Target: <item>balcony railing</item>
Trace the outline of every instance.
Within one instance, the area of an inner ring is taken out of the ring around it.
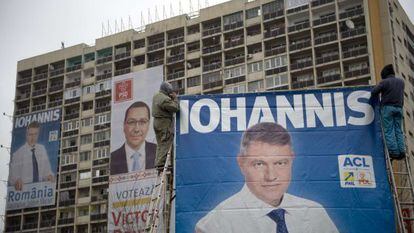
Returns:
[[[76,170],[77,168],[77,164],[71,164],[67,165],[61,166],[61,170],[62,172],[65,171]],[[62,187],[62,184],[61,185]]]
[[[62,99],[59,100],[51,102],[49,102],[48,107],[50,108],[60,106],[62,105]]]
[[[98,81],[110,78],[112,77],[112,72],[108,72],[110,73],[101,74],[96,76],[96,80]]]
[[[30,109],[31,108],[27,107],[25,108],[21,108],[23,109],[16,110],[16,115],[21,115],[22,114],[29,113]]]
[[[292,26],[289,26],[288,28],[288,32],[292,32],[297,31],[308,28],[310,27],[310,23],[308,22],[301,22],[303,23],[296,24]]]
[[[55,226],[55,219],[47,219],[49,220],[44,220],[40,222],[40,227],[42,228],[46,227],[50,227]]]
[[[51,70],[50,73],[50,77],[56,76],[60,74],[63,74],[64,72],[64,68],[59,68],[61,69]]]
[[[284,10],[282,9],[279,10],[274,12],[270,12],[265,14],[263,14],[263,20],[267,20],[279,17],[284,15]]]
[[[361,48],[357,49],[348,51],[344,51],[343,54],[343,58],[346,58],[359,56],[364,55],[368,55],[368,51],[367,48]]]
[[[118,54],[115,55],[115,60],[119,60],[130,56],[131,52],[129,51],[126,52]]]
[[[300,69],[306,68],[307,67],[312,66],[312,61],[305,61],[307,62],[291,63],[291,70]]]
[[[182,53],[175,55],[168,58],[167,59],[167,63],[172,63],[177,62],[183,60],[184,60],[184,54]]]
[[[272,56],[284,53],[286,52],[286,46],[279,46],[277,47],[272,48],[269,50],[265,50],[265,55],[266,57],[271,56]]]
[[[222,32],[221,31],[221,26],[218,26],[214,27],[203,30],[203,36],[207,36],[212,35],[218,33]]]
[[[20,85],[22,85],[28,83],[30,83],[32,81],[32,77],[28,77],[24,78],[20,78],[17,82],[18,87]]]
[[[100,64],[105,63],[111,61],[112,61],[113,58],[111,53],[110,55],[108,55],[104,57],[99,58],[96,60],[96,64]]]
[[[25,99],[30,97],[30,92],[25,92],[27,93],[23,93],[19,95],[16,95],[16,100],[20,100]]]
[[[345,72],[345,77],[347,78],[356,77],[364,75],[369,74],[369,68],[364,68],[362,69],[355,70],[353,71],[349,71]]]
[[[37,81],[45,79],[47,79],[48,75],[48,73],[40,73],[42,74],[38,74],[33,77],[33,81]]]
[[[204,72],[213,70],[218,69],[222,68],[221,67],[221,62],[216,62],[218,63],[214,63],[208,64],[203,66],[203,70]]]
[[[38,89],[33,91],[32,94],[33,97],[42,95],[46,94],[47,90],[47,89],[48,88],[44,87],[40,89]]]
[[[244,39],[243,38],[233,41],[227,42],[223,45],[226,45],[223,47],[228,48],[234,47],[240,45],[244,43]]]
[[[111,94],[111,90],[103,90],[95,93],[95,97],[99,97],[109,95]]]
[[[221,49],[221,44],[216,44],[218,45],[214,45],[207,47],[203,48],[203,54],[207,54],[212,53],[218,51],[222,50]]]
[[[310,40],[306,40],[308,41],[305,41],[297,43],[291,43],[289,47],[290,51],[292,51],[302,49],[308,47],[312,46],[311,45],[311,41]]]
[[[312,7],[315,7],[326,4],[333,2],[335,1],[333,0],[315,0],[317,1],[312,1],[311,4]]]
[[[65,101],[65,104],[68,104],[78,102],[80,101],[80,97],[73,97],[75,98],[65,99],[64,103]]]
[[[150,67],[159,66],[157,65],[162,65],[164,63],[164,59],[160,59],[156,60],[147,62],[149,63],[147,64],[148,68]]]
[[[322,17],[313,21],[313,25],[315,26],[319,25],[324,24],[335,21],[336,20],[336,16],[334,15],[328,15],[330,16]]]
[[[335,61],[339,59],[339,54],[334,54],[332,55],[326,56],[316,57],[316,64],[321,64],[330,62]]]
[[[172,73],[167,75],[167,80],[171,80],[179,78],[184,76],[185,72],[184,74],[184,71],[177,71],[179,72]]]
[[[223,85],[223,81],[222,80],[218,80],[218,81],[211,82],[203,84],[203,89],[206,90],[204,89],[209,89],[221,86]]]
[[[93,177],[92,182],[93,183],[97,183],[108,182],[109,178],[109,176],[107,175],[105,176],[97,177]]]
[[[315,85],[314,84],[314,80],[306,80],[308,81],[304,81],[292,82],[292,88],[294,89],[303,88],[311,86]]]
[[[59,91],[63,90],[63,84],[59,84],[61,85],[54,85],[49,87],[49,92],[52,92]]]
[[[366,32],[365,27],[360,27],[362,28],[358,28],[350,30],[345,31],[341,33],[342,37],[342,38],[346,38],[355,36],[365,34]]]
[[[101,220],[105,220],[107,219],[107,215],[106,213],[102,213],[100,214],[91,214],[90,220],[93,221]]]
[[[291,14],[303,11],[309,8],[309,5],[307,4],[305,5],[304,5],[290,9],[287,10],[287,14]]]
[[[246,60],[245,59],[244,57],[236,57],[238,58],[228,59],[230,60],[225,60],[225,66],[229,66],[237,64],[242,63]]]
[[[159,41],[161,42],[158,42],[148,45],[147,50],[150,51],[154,51],[160,49],[164,47],[164,41]]]
[[[337,40],[337,34],[331,34],[329,35],[323,35],[315,38],[315,45],[326,43]]]
[[[100,113],[110,111],[111,107],[110,105],[106,106],[98,107],[95,109],[95,113]]]
[[[73,181],[69,182],[61,183],[60,186],[61,189],[73,187],[77,186],[76,185],[76,181]]]
[[[75,205],[75,200],[74,198],[72,199],[61,201],[59,201],[59,206],[68,206]]]
[[[46,109],[46,104],[39,104],[41,105],[36,105],[32,106],[32,112],[37,111],[43,110]]]
[[[336,75],[321,76],[317,78],[318,82],[318,84],[321,84],[330,82],[339,81],[341,78],[340,74],[334,74]]]
[[[272,29],[268,30],[264,35],[265,38],[275,37],[280,36],[285,34],[285,29],[284,27],[280,27],[282,28]]]
[[[70,114],[66,114],[65,116],[65,120],[71,120],[69,119],[79,118],[79,113],[74,113]]]
[[[101,158],[103,159],[94,160],[93,162],[93,166],[95,166],[104,165],[109,163],[109,158]]]
[[[181,37],[174,38],[167,40],[167,46],[178,44],[184,42],[184,38],[183,36],[179,36]]]
[[[237,21],[239,22],[234,22],[230,24],[224,25],[224,29],[225,31],[235,29],[243,26],[243,21]]]
[[[81,69],[82,65],[80,64],[76,64],[78,65],[74,65],[70,67],[68,67],[66,68],[66,72],[70,72],[75,71]]]
[[[80,80],[75,80],[77,81],[73,81],[69,83],[67,83],[65,84],[65,88],[69,88],[73,87],[80,86],[81,82]]]
[[[74,222],[74,218],[63,218],[58,220],[58,225],[73,224]]]
[[[340,19],[343,19],[359,15],[363,15],[364,13],[364,12],[363,8],[357,8],[359,9],[350,10],[339,14]]]
[[[129,68],[125,68],[123,69],[115,70],[114,75],[115,76],[121,75],[124,74],[128,73],[132,70]]]

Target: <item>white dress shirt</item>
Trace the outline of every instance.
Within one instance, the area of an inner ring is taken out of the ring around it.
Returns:
[[[240,191],[222,202],[205,216],[197,223],[195,231],[198,233],[260,233],[276,233],[276,224],[267,214],[273,210],[278,208],[282,208],[286,210],[285,217],[286,225],[289,233],[338,233],[337,228],[328,215],[325,210],[319,203],[302,198],[286,193],[284,195],[281,203],[278,207],[274,207],[264,202],[251,193],[248,187],[245,185]]]
[[[132,172],[133,170],[134,158],[133,158],[135,153],[138,152],[139,154],[139,169],[135,170],[137,171],[141,171],[145,170],[145,156],[146,158],[145,149],[145,141],[144,141],[140,148],[139,147],[138,151],[134,150],[126,143],[125,144],[126,160],[127,159],[128,172]]]
[[[9,175],[9,185],[14,185],[17,180],[21,179],[24,184],[33,183],[33,173],[32,150],[34,148],[26,143],[18,149],[13,155],[11,159]],[[46,181],[49,175],[55,176],[51,169],[51,167],[47,153],[47,152],[44,146],[40,144],[35,144],[35,155],[37,162],[38,166],[39,182]]]

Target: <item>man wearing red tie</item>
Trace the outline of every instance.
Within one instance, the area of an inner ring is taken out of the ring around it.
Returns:
[[[237,157],[237,162],[245,179],[245,183],[242,189],[237,193],[222,202],[199,221],[196,226],[195,233],[204,233],[235,232],[242,233],[312,233],[338,233],[337,228],[323,207],[319,203],[286,193],[290,182],[292,165],[295,157],[292,147],[291,138],[286,129],[275,123],[259,123],[246,130],[243,134],[239,153]]]

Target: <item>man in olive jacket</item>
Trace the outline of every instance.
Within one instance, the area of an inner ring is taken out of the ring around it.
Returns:
[[[175,113],[179,111],[179,105],[177,99],[177,93],[173,90],[172,85],[166,82],[162,82],[159,92],[154,95],[152,103],[152,115],[154,118],[153,124],[157,142],[156,157],[155,165],[158,170],[160,170],[163,168],[166,161],[166,156],[172,145],[174,133],[173,117]]]

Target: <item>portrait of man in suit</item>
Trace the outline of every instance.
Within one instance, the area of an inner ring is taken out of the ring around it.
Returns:
[[[132,172],[135,171],[142,171],[148,169],[154,168],[156,148],[156,144],[148,142],[145,140],[148,133],[150,122],[150,110],[147,104],[141,101],[137,101],[132,104],[126,109],[123,124],[123,129],[125,140],[124,144],[120,147],[112,152],[111,153],[110,174],[113,175]]]

